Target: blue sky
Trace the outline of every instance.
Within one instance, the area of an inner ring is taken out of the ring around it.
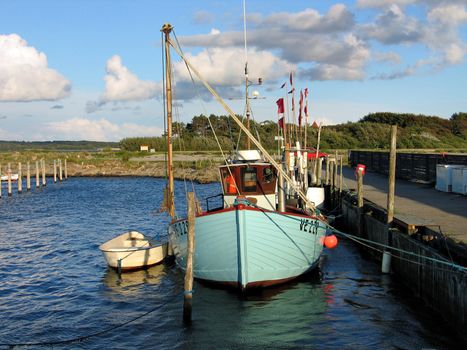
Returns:
[[[163,129],[161,93],[161,66],[160,29],[163,23],[170,22],[190,60],[226,99],[241,96],[244,60],[242,23],[243,1],[194,1],[66,0],[16,1],[0,0],[0,140],[106,140],[117,141],[126,136],[146,136],[159,135]],[[311,92],[309,98],[310,122],[316,120],[331,124],[357,120],[368,113],[380,111],[419,113],[449,118],[454,112],[467,111],[467,64],[467,0],[415,0],[281,1],[251,0],[247,2],[248,58],[251,79],[262,77],[265,84],[257,89],[265,99],[252,101],[254,116],[257,121],[277,119],[275,101],[285,93],[278,88],[294,71],[296,91],[308,87]],[[204,91],[200,99],[195,96],[183,64],[175,58],[174,69],[176,79],[177,119],[186,122],[199,113],[225,113]],[[240,100],[227,100],[236,113],[242,114],[244,107]]]

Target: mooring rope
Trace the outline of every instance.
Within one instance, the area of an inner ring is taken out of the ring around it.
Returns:
[[[16,347],[39,346],[46,346],[63,345],[73,343],[80,342],[108,333],[132,323],[160,309],[184,293],[178,293],[169,299],[165,302],[157,306],[142,314],[122,323],[115,325],[109,327],[103,330],[99,331],[86,335],[68,339],[64,340],[56,340],[40,342],[11,343],[0,343],[0,347],[9,347],[11,348]]]

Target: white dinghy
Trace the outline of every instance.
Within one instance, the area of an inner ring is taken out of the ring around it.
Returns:
[[[100,246],[99,248],[102,252],[109,266],[122,271],[127,270],[134,270],[148,267],[162,262],[167,255],[168,249],[168,242],[159,242],[152,239],[137,231],[128,231],[108,241]]]

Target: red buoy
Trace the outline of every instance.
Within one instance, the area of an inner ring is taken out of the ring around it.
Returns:
[[[332,249],[336,247],[338,243],[338,240],[336,236],[334,235],[328,235],[330,236],[326,236],[324,240],[324,244],[326,247],[327,248]]]

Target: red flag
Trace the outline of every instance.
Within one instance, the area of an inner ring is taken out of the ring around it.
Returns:
[[[307,97],[308,97],[308,88],[305,88],[304,92],[304,96]]]
[[[286,83],[285,81],[280,88],[281,88],[281,89],[285,87]]]
[[[290,76],[290,83],[292,87],[293,85],[293,76],[291,71]]]
[[[278,107],[278,114],[283,114],[284,112],[284,100],[285,99],[281,98],[277,100],[276,103]]]
[[[306,101],[304,108],[304,113],[307,118],[308,116],[308,104]],[[308,88],[305,88],[304,92],[304,96],[305,96],[307,102],[308,96]]]
[[[284,117],[283,117],[278,120],[278,124],[281,129],[284,129]]]
[[[301,127],[302,121],[302,117],[303,101],[303,94],[302,90],[300,90],[300,94],[299,107],[299,112],[298,121],[299,127]]]

